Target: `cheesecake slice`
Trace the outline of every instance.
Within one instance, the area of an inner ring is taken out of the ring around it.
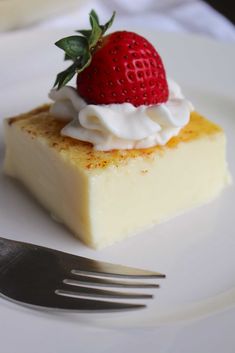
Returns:
[[[91,144],[60,135],[60,131],[68,123],[66,119],[58,119],[49,115],[49,106],[45,105],[26,114],[5,120],[6,153],[4,167],[5,173],[21,181],[25,186],[49,212],[64,223],[72,232],[76,236],[86,244],[94,248],[104,247],[153,225],[163,221],[194,207],[210,201],[218,195],[229,181],[225,152],[225,134],[220,127],[204,118],[195,112],[191,113],[190,121],[177,136],[172,138],[165,146],[157,146],[140,150],[115,150],[106,152],[94,150]]]

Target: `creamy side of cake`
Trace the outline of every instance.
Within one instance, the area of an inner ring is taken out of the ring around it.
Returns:
[[[60,135],[61,129],[66,125],[68,121],[50,116],[49,111],[49,106],[43,106],[27,114],[5,120],[6,155],[4,169],[7,174],[21,181],[47,210],[62,221],[72,232],[86,244],[95,248],[100,248],[111,244],[135,233],[142,229],[149,227],[211,200],[218,195],[228,183],[230,179],[226,161],[226,141],[224,132],[220,127],[204,118],[195,112],[191,113],[190,122],[174,137],[164,146],[157,146],[145,149],[102,151],[95,151],[91,144]]]

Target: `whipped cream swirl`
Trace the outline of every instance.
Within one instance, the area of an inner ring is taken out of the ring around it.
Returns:
[[[177,135],[180,131],[189,121],[190,117],[190,113],[193,109],[192,104],[183,97],[180,87],[174,81],[169,79],[168,81],[169,89],[169,98],[167,103],[148,106],[143,105],[136,107],[129,103],[118,104],[100,105],[87,104],[78,94],[76,90],[68,85],[58,90],[53,89],[50,93],[49,96],[54,102],[50,109],[50,114],[57,117],[72,119],[61,131],[61,134],[76,139],[93,143],[94,149],[106,151],[116,149],[138,149],[151,147],[157,145],[165,145],[172,137]]]

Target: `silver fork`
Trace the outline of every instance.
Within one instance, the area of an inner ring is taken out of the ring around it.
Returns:
[[[71,310],[80,311],[112,311],[138,309],[146,307],[145,303],[141,304],[118,301],[113,301],[114,298],[130,300],[135,299],[149,299],[153,297],[151,294],[101,289],[96,287],[146,288],[156,288],[160,285],[144,280],[151,278],[162,278],[166,276],[160,273],[102,262],[31,244],[7,239],[0,237],[0,292],[2,296],[19,303],[39,308]],[[142,281],[136,281],[137,278],[142,278]]]

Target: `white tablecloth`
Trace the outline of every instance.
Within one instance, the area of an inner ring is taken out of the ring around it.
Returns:
[[[133,1],[121,0],[91,0],[80,4],[78,8],[70,13],[53,18],[40,23],[37,26],[41,28],[55,28],[59,27],[86,28],[88,24],[88,14],[91,8],[95,9],[103,21],[107,20],[114,9],[117,11],[115,22],[116,28],[125,28],[126,24],[130,27],[143,27],[150,30],[153,29],[168,31],[186,32],[203,34],[220,40],[231,41],[235,41],[235,26],[222,15],[207,4],[199,0],[137,0]]]

